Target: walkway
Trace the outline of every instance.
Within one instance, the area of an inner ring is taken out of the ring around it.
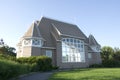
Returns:
[[[15,80],[48,80],[48,78],[54,73],[52,72],[40,72],[31,74],[21,77],[20,77],[17,79]]]

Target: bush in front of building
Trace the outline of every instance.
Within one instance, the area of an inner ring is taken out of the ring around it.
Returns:
[[[22,64],[27,64],[31,66],[31,71],[48,71],[52,69],[52,59],[46,56],[33,56],[29,57],[25,58],[27,57],[23,57],[16,59],[16,61]]]
[[[100,68],[104,66],[101,64],[93,64],[88,67],[90,68]]]
[[[120,67],[120,61],[112,60],[105,60],[107,61],[103,61],[102,64],[104,67],[111,67],[109,68],[114,67]]]
[[[9,55],[5,54],[2,54],[0,51],[0,59],[8,60],[12,61],[16,61],[16,57],[14,56]]]
[[[9,61],[4,59],[0,59],[0,80],[7,80],[13,77],[17,77],[16,76],[30,72],[30,69],[29,65],[24,64],[20,64],[16,62],[12,61]]]

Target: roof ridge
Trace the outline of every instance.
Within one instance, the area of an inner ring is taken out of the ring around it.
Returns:
[[[43,15],[41,19],[45,18],[46,19],[54,21],[63,23],[71,25],[77,26],[77,25],[73,23],[60,20],[51,18],[44,16]]]
[[[33,23],[32,30],[31,35],[32,33],[31,37],[33,37],[33,32],[35,27],[35,23],[33,21],[32,25]]]
[[[89,35],[89,40],[91,36],[92,42],[94,42],[94,44],[99,45],[98,43],[92,34]]]
[[[32,36],[33,30],[33,28],[34,24],[32,23],[30,27],[28,29],[24,34],[23,37],[27,37]]]
[[[38,36],[42,37],[39,30],[38,26],[35,26],[38,34]],[[38,25],[37,23],[36,25]]]

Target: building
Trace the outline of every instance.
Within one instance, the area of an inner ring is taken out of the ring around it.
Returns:
[[[100,46],[92,35],[91,34],[88,38],[76,25],[64,22],[63,22],[56,20],[44,17],[42,17],[40,21],[36,21],[32,23],[32,24],[25,34],[21,37],[20,41],[17,46],[18,46],[17,58],[22,57],[36,56],[45,55],[52,58],[52,64],[61,68],[74,68],[87,67],[92,64],[97,64],[101,63],[100,50]]]

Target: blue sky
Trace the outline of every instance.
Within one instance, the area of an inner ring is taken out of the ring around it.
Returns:
[[[40,20],[41,16],[44,16],[59,20],[71,23],[78,25],[81,30],[88,36],[90,35],[88,34],[93,34],[98,42],[103,46],[107,45],[108,46],[116,47],[120,47],[120,35],[119,37],[120,31],[120,0],[0,0],[0,38],[3,38],[6,44],[10,45],[8,46],[16,47],[16,45],[18,42],[20,38],[26,31],[34,20]]]

